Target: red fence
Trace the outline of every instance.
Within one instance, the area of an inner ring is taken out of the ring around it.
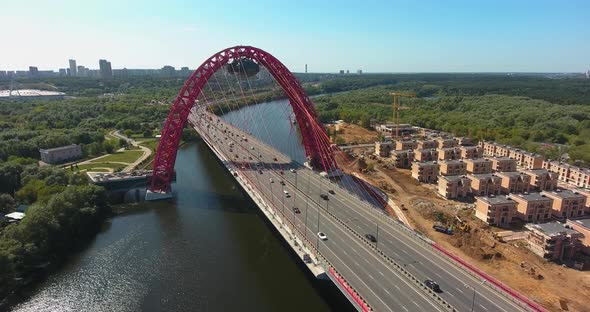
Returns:
[[[329,272],[356,302],[359,307],[361,307],[362,311],[366,312],[373,311],[370,307],[356,292],[335,270],[334,268],[330,267]]]
[[[535,311],[542,312],[546,310],[542,307],[519,293],[494,278],[481,270],[470,264],[465,261],[459,257],[451,253],[444,249],[440,246],[433,242],[432,247],[441,252],[455,261],[478,275],[495,286],[516,299],[522,302]]]

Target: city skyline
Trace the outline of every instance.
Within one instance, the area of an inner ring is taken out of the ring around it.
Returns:
[[[22,22],[23,16],[12,14],[0,20],[5,29],[12,29],[4,40],[13,43],[13,48],[3,50],[0,65],[1,70],[22,70],[32,66],[45,69],[67,68],[63,60],[74,59],[80,64],[95,64],[98,59],[110,59],[116,68],[159,68],[165,65],[195,68],[207,57],[226,47],[242,44],[257,46],[279,56],[286,66],[296,72],[304,72],[307,63],[309,72],[337,72],[342,69],[354,71],[361,68],[366,72],[584,72],[590,65],[587,55],[590,48],[590,25],[586,13],[590,8],[590,3],[583,1],[525,1],[514,3],[507,1],[482,2],[456,1],[441,3],[432,1],[410,2],[371,1],[370,5],[346,1],[335,7],[326,2],[275,3],[263,0],[246,6],[234,0],[211,3],[187,3],[179,0],[163,3],[156,1],[120,3],[113,1],[79,3],[67,0],[48,2],[26,0],[0,4],[2,12],[27,12],[27,23]]]

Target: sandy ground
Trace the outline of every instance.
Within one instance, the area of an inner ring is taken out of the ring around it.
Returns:
[[[434,185],[420,184],[410,177],[410,170],[385,169],[376,165],[377,170],[364,174],[377,185],[386,183],[390,186],[387,192],[398,205],[404,204],[408,210],[404,211],[417,230],[425,234],[448,250],[456,254],[542,305],[550,311],[590,311],[590,272],[582,272],[545,261],[526,249],[520,241],[501,243],[494,239],[491,233],[503,230],[488,226],[474,217],[470,204],[444,199],[437,195]],[[433,219],[432,211],[442,211],[453,217],[458,215],[472,226],[468,233],[459,232],[450,236],[432,230]]]
[[[437,185],[419,183],[411,177],[410,169],[389,169],[366,156],[364,160],[347,156],[345,172],[351,170],[359,172],[369,162],[374,163],[374,170],[364,173],[363,176],[387,193],[398,206],[405,207],[404,213],[415,228],[448,250],[454,253],[540,304],[550,311],[590,311],[590,272],[579,271],[561,266],[551,262],[547,262],[528,250],[523,241],[517,240],[503,243],[494,239],[492,233],[505,230],[488,226],[474,216],[472,203],[444,199],[436,193]],[[452,218],[458,216],[470,225],[470,230],[466,232],[456,231],[455,235],[450,236],[432,230],[435,215],[441,212]],[[344,138],[346,142],[367,143],[376,141],[379,133],[354,125],[341,126],[341,131],[338,135]],[[356,155],[363,154],[362,150],[356,150]]]

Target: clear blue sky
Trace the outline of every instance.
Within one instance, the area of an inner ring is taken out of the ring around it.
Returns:
[[[170,0],[166,1],[136,0],[0,0],[0,28],[3,34],[0,49],[0,70],[26,69],[31,64],[43,69],[66,68],[68,58],[75,58],[79,65],[97,69],[99,57],[111,60],[113,68],[159,68],[164,65],[197,67],[203,60],[218,50],[238,44],[254,45],[272,53],[293,71],[302,71],[307,62],[310,72],[335,72],[341,69],[362,69],[366,72],[581,72],[590,68],[590,0],[516,0],[470,1],[438,0],[427,1],[359,0],[352,1],[292,0],[259,1],[255,0]]]

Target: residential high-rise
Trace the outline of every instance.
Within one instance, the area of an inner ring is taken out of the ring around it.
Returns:
[[[70,59],[69,60],[70,75],[72,76],[77,76],[76,60]]]
[[[29,76],[32,77],[38,77],[39,75],[38,68],[33,66],[29,66]]]
[[[305,73],[309,72],[307,70],[307,64],[305,64]]]
[[[111,63],[106,60],[101,59],[100,61],[99,59],[99,67],[100,77],[103,79],[111,79],[113,76],[112,72]]]

